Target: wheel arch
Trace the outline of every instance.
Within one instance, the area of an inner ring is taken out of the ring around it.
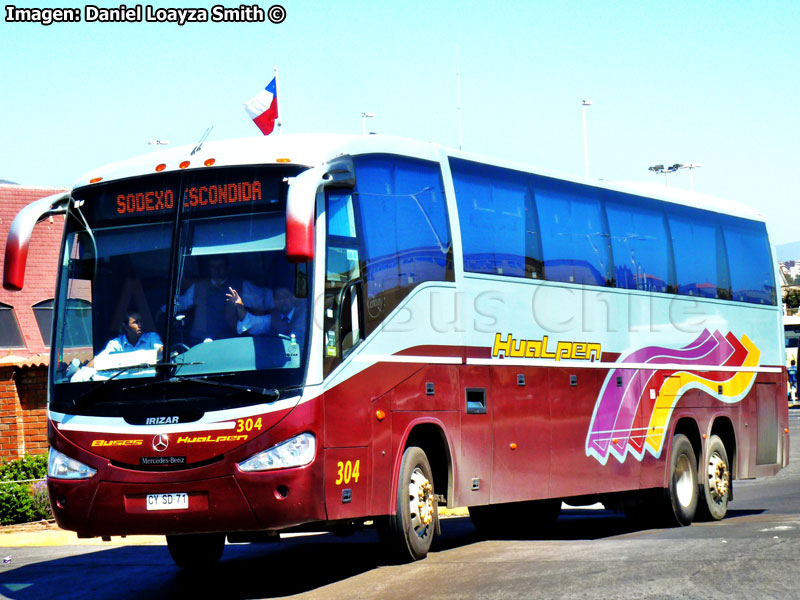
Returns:
[[[676,421],[675,426],[672,433],[672,437],[678,434],[682,434],[686,436],[691,444],[695,454],[695,457],[698,462],[697,468],[703,459],[703,443],[699,427],[696,421],[693,417],[683,416]],[[665,485],[666,487],[669,468],[665,472]],[[672,443],[670,439],[670,453]],[[669,465],[669,459],[665,464]]]
[[[441,494],[445,489],[448,506],[452,503],[454,498],[453,465],[451,444],[447,437],[442,424],[438,421],[420,419],[409,424],[398,450],[394,469],[392,498],[396,496],[397,475],[402,461],[402,457],[407,448],[416,446],[421,448],[427,456],[433,476],[434,489],[437,494]]]

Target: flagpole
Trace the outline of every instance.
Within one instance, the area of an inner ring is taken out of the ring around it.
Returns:
[[[279,85],[278,78],[278,67],[275,65],[274,70],[276,96],[278,99],[278,107],[277,105],[278,113],[277,123],[278,129],[278,133],[281,134],[282,132],[282,125],[280,103],[280,97],[278,94]]]
[[[460,67],[459,46],[457,43],[456,48],[456,56],[457,68],[456,72],[457,86],[457,106],[458,128],[458,145],[460,151],[462,148],[463,136],[462,129],[462,117],[461,96],[460,73]]]

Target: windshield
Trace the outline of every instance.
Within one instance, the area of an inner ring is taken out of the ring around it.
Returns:
[[[139,178],[86,191],[68,217],[55,318],[55,360],[53,401],[64,411],[99,385],[115,382],[90,404],[119,400],[139,383],[150,383],[171,378],[224,376],[226,382],[285,389],[302,385],[309,328],[309,298],[307,266],[289,264],[285,255],[285,184],[286,170],[252,167]],[[159,386],[147,385],[136,394],[154,399],[166,396]],[[232,393],[212,390],[206,394]],[[174,198],[183,198],[182,207]]]

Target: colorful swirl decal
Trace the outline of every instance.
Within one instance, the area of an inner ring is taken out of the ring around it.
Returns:
[[[752,371],[735,371],[730,368],[753,368],[758,366],[761,352],[745,334],[739,339],[730,332],[725,336],[716,330],[713,334],[706,329],[691,344],[679,349],[652,346],[637,350],[617,362],[629,364],[612,370],[606,378],[595,406],[586,441],[585,454],[593,457],[604,465],[611,454],[622,464],[629,453],[641,462],[646,451],[658,459],[663,448],[665,434],[672,413],[679,399],[690,389],[699,389],[726,403],[737,403],[745,397],[755,381],[756,373]],[[682,369],[682,365],[704,366],[702,376],[690,368]],[[709,366],[722,366],[722,371],[706,371]],[[642,365],[654,365],[653,370]]]

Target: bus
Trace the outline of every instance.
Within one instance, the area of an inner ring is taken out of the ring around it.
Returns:
[[[81,537],[164,534],[172,557],[184,569],[215,565],[228,543],[272,540],[289,531],[349,531],[374,524],[384,545],[401,560],[423,559],[440,530],[439,507],[467,507],[475,526],[488,534],[538,532],[558,518],[562,504],[598,503],[657,525],[690,525],[695,519],[722,519],[733,496],[733,480],[773,475],[788,463],[789,446],[781,308],[778,302],[775,262],[763,217],[748,207],[662,186],[624,185],[573,177],[395,137],[297,134],[218,142],[162,151],[90,171],[65,193],[41,199],[22,210],[13,222],[5,253],[4,286],[22,289],[30,234],[37,221],[57,213],[66,215],[56,292],[49,383],[49,491],[57,524]]]
[[[798,399],[796,381],[796,371],[798,356],[798,347],[800,340],[800,316],[796,315],[786,315],[783,320],[784,324],[785,347],[786,351],[785,363],[788,368],[795,367],[795,383],[793,388],[791,380],[786,381],[788,386],[787,391],[789,403],[797,403]]]
[[[800,340],[800,315],[784,316],[784,326],[786,357],[786,364],[789,365],[791,361],[797,361],[798,355],[798,343]]]

